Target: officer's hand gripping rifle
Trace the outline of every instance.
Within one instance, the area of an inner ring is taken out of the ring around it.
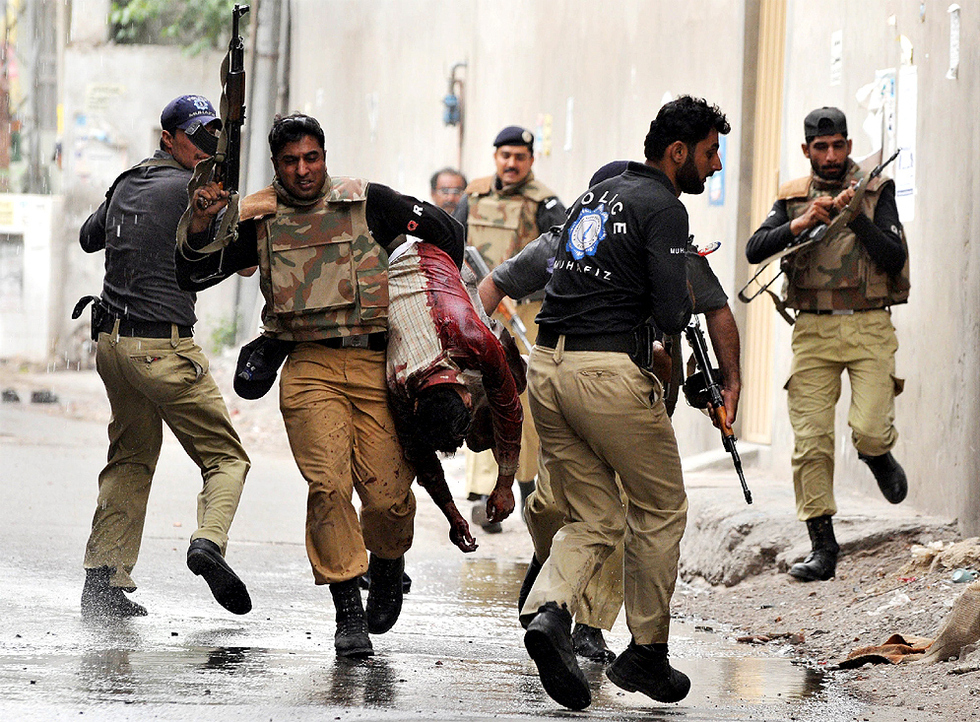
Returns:
[[[496,311],[502,315],[509,325],[512,332],[521,342],[527,351],[531,351],[532,346],[527,337],[527,330],[517,313],[516,307],[513,300],[505,297],[501,301]],[[476,275],[478,283],[490,274],[490,270],[481,254],[476,247],[468,245],[464,247],[464,256],[466,261]]]
[[[896,159],[902,150],[898,148],[893,155],[877,166],[862,178],[854,188],[854,194],[848,205],[827,224],[820,223],[803,232],[785,247],[762,261],[755,273],[737,294],[741,302],[748,303],[764,292],[770,292],[779,309],[779,299],[768,290],[772,283],[779,277],[778,273],[769,281],[750,294],[745,292],[757,280],[771,263],[785,256],[826,238],[833,238],[843,226],[851,222],[858,212],[869,183],[880,175],[888,165]]]
[[[720,383],[715,377],[711,364],[706,343],[696,314],[685,329],[685,334],[693,353],[697,367],[703,377],[704,391],[713,418],[721,432],[724,448],[731,454],[741,485],[745,500],[748,504],[752,504],[752,496],[745,480],[739,455],[736,446],[736,437],[727,425],[727,415]]]

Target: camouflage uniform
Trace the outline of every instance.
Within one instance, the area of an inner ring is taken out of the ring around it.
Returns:
[[[310,206],[296,207],[279,202],[274,186],[242,199],[242,220],[256,225],[261,290],[266,301],[262,315],[265,334],[298,343],[283,367],[280,388],[280,405],[294,458],[308,485],[306,544],[316,584],[338,583],[362,574],[368,569],[367,549],[387,560],[398,558],[411,547],[416,504],[411,485],[414,475],[403,457],[387,402],[384,348],[327,347],[319,341],[384,332],[387,327],[387,253],[374,240],[366,222],[367,181],[350,178],[328,178],[325,197]],[[355,488],[361,500],[360,521],[351,499]]]
[[[792,461],[798,519],[804,521],[837,513],[833,491],[835,406],[841,391],[840,375],[846,368],[853,393],[847,422],[852,430],[852,442],[859,452],[868,456],[884,455],[895,445],[898,435],[894,425],[894,399],[905,383],[895,375],[895,354],[898,344],[888,307],[908,300],[909,270],[907,255],[902,273],[889,275],[875,262],[849,225],[839,232],[784,258],[786,305],[799,311],[792,335],[793,365],[787,383],[789,414],[796,438]],[[832,182],[809,176],[789,182],[778,191],[790,220],[803,215],[810,200],[821,195],[835,196],[864,174],[852,160],[843,180]],[[861,205],[861,213],[873,220],[883,189],[892,181],[879,177],[870,183]]]
[[[467,221],[468,243],[478,249],[491,270],[505,260],[515,255],[548,228],[538,228],[539,206],[553,198],[563,214],[564,210],[553,192],[534,178],[533,172],[529,172],[525,180],[518,184],[498,189],[495,175],[474,180],[466,188],[468,207]],[[491,492],[496,482],[497,470],[492,454],[488,451],[476,454],[467,450],[467,493],[485,495]],[[516,478],[519,482],[533,481],[538,472],[538,439],[532,423],[524,423],[522,435],[522,450]],[[518,314],[527,329],[528,341],[534,344],[537,328],[534,320],[541,306],[541,299],[535,298],[518,305]],[[531,419],[526,392],[520,396],[525,418]]]

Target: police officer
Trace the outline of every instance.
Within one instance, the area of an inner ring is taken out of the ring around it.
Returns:
[[[280,405],[293,456],[308,485],[306,541],[315,583],[329,585],[336,612],[335,648],[338,655],[358,658],[374,654],[369,634],[384,634],[396,623],[402,607],[404,556],[413,540],[415,500],[411,487],[414,476],[402,453],[387,400],[385,370],[388,300],[388,255],[407,233],[441,247],[458,267],[463,262],[463,227],[435,206],[362,179],[327,175],[323,132],[317,120],[301,113],[275,119],[269,137],[275,176],[272,185],[243,199],[236,238],[222,239],[225,248],[196,254],[193,249],[209,249],[217,224],[211,222],[227,204],[228,193],[212,182],[194,191],[188,237],[177,260],[178,279],[185,288],[203,289],[244,268],[258,266],[265,305],[262,315],[265,336],[294,344],[281,372]],[[357,579],[368,570],[371,578],[366,610],[362,603]],[[351,500],[355,489],[361,501],[360,518]]]
[[[569,211],[540,315],[538,338],[530,357],[528,376],[532,415],[541,441],[541,453],[557,503],[568,521],[554,537],[552,548],[520,613],[527,626],[524,642],[548,695],[566,707],[579,710],[591,704],[591,691],[571,648],[571,619],[579,610],[583,588],[620,541],[624,541],[625,616],[633,639],[607,670],[608,678],[623,689],[642,692],[661,702],[677,702],[688,694],[691,681],[668,664],[669,604],[676,580],[679,545],[686,524],[687,503],[675,437],[664,405],[662,385],[652,372],[634,362],[638,332],[651,316],[657,328],[668,335],[682,332],[693,310],[687,282],[688,215],[678,195],[703,192],[705,179],[721,167],[718,137],[731,129],[720,109],[686,95],[663,106],[645,139],[645,163],[629,163],[626,172],[590,188]],[[622,503],[617,473],[628,502]]]
[[[476,179],[469,184],[454,216],[467,225],[467,242],[478,249],[490,269],[519,252],[526,245],[552,226],[564,222],[565,208],[554,193],[534,177],[534,136],[530,131],[519,126],[507,126],[494,138],[496,175]],[[496,483],[497,470],[491,453],[467,453],[467,491],[472,499],[482,499],[474,509],[474,520],[483,523],[485,530],[492,533],[500,531],[500,524],[486,522],[483,502]],[[523,500],[532,489],[537,470],[538,441],[532,424],[526,422],[523,434],[521,460],[516,477]],[[540,307],[541,296],[533,296],[524,300],[517,313],[528,329],[528,338],[533,344],[536,328],[532,322]],[[526,418],[529,418],[526,394],[521,396]]]
[[[147,610],[124,595],[137,587],[130,575],[137,560],[151,484],[162,443],[162,426],[165,422],[200,469],[204,484],[198,499],[198,529],[192,534],[187,556],[188,568],[205,579],[218,602],[232,613],[245,614],[252,608],[246,587],[224,560],[229,531],[250,464],[201,349],[192,339],[196,296],[178,288],[174,266],[175,231],[187,201],[187,185],[196,164],[214,153],[218,142],[212,133],[220,123],[210,102],[200,95],[183,95],[170,102],[162,112],[160,148],[153,155],[119,177],[107,193],[107,198],[82,226],[79,243],[87,253],[105,249],[105,278],[97,315],[97,364],[112,410],[107,464],[99,476],[99,497],[84,558],[86,579],[80,603],[85,618],[144,616]]]
[[[840,395],[842,370],[848,370],[852,393],[848,422],[859,458],[869,466],[886,500],[898,504],[907,496],[907,476],[891,453],[898,436],[894,423],[894,398],[905,382],[895,376],[896,333],[890,319],[890,306],[907,301],[909,286],[908,258],[896,205],[894,182],[880,175],[868,184],[856,214],[848,208],[855,194],[854,186],[866,173],[850,158],[851,146],[844,114],[838,108],[822,107],[805,116],[803,154],[810,160],[811,174],[783,185],[767,218],[747,243],[746,257],[755,264],[786,248],[804,233],[828,223],[841,213],[847,214],[836,231],[782,260],[787,277],[785,305],[797,311],[793,332],[793,364],[787,385],[789,413],[796,439],[792,462],[797,517],[806,523],[813,550],[804,561],[790,568],[790,574],[801,581],[827,580],[834,576],[839,549],[831,520],[837,509],[833,491],[834,455],[834,410]]]
[[[705,258],[691,244],[686,255],[687,275],[695,301],[693,313],[703,314],[720,368],[729,428],[734,421],[741,387],[739,362],[740,342],[736,323],[724,291]],[[623,603],[623,545],[619,544],[593,577],[583,593],[572,634],[573,647],[577,655],[596,661],[611,662],[615,657],[605,642],[602,630],[611,630]],[[550,277],[560,238],[560,228],[553,228],[528,245],[516,256],[505,261],[480,283],[479,292],[484,308],[494,310],[505,296],[519,298],[544,288]],[[535,548],[519,593],[518,606],[522,607],[542,565],[549,555],[553,538],[564,523],[564,516],[555,502],[546,469],[540,469],[534,491],[527,498],[523,514]],[[665,374],[660,381],[673,387],[666,400],[667,414],[671,415],[679,386],[683,383],[683,366],[679,347],[680,341],[678,337],[667,344],[675,357],[669,364],[662,361],[669,357],[667,349],[658,349]],[[627,161],[615,161],[602,166],[590,180],[589,187],[625,171],[628,165]]]

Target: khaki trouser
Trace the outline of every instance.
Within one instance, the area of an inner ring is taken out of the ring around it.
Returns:
[[[190,539],[205,538],[217,544],[224,554],[232,521],[237,509],[250,462],[230,421],[225,403],[209,371],[209,360],[191,338],[154,339],[121,337],[101,332],[97,346],[97,370],[104,383],[113,415],[108,428],[109,444],[107,464],[100,474],[98,502],[84,559],[84,568],[112,567],[116,570],[109,583],[130,590],[137,588],[130,575],[139,555],[148,497],[163,438],[162,423],[166,423],[195,464],[201,469],[204,484],[197,500],[197,528]]]
[[[619,542],[585,588],[576,617],[576,622],[593,627],[611,630],[623,604],[623,543]],[[550,556],[552,540],[565,521],[564,515],[555,502],[547,469],[541,466],[534,491],[528,496],[523,512],[523,516],[534,545],[534,555],[542,564]]]
[[[675,437],[663,404],[661,383],[640,371],[625,354],[609,352],[564,352],[564,338],[560,337],[557,349],[535,346],[531,355],[528,376],[533,419],[541,439],[541,459],[548,472],[556,503],[568,521],[555,535],[550,553],[520,614],[526,620],[543,604],[552,601],[567,607],[572,616],[578,615],[586,585],[619,543],[624,542],[624,590],[627,624],[637,644],[666,643],[669,633],[669,605],[676,581],[679,544],[686,524],[687,502]],[[617,473],[628,501],[624,507],[616,479]]]
[[[835,407],[841,392],[841,372],[847,370],[852,393],[848,419],[854,445],[859,452],[871,456],[883,455],[895,445],[898,435],[894,425],[894,398],[903,389],[904,381],[895,376],[895,355],[898,343],[888,310],[872,310],[846,315],[825,315],[799,313],[792,335],[793,363],[790,377],[786,384],[790,420],[795,434],[795,445],[792,462],[797,514],[801,521],[837,513],[833,490],[835,437],[834,433]]]
[[[489,495],[495,487],[498,470],[491,450],[480,452],[473,452],[466,449],[466,494]],[[518,469],[514,478],[519,482],[533,481],[539,472],[538,460],[539,438],[532,422],[527,390],[520,397],[525,421],[522,426],[521,450]],[[540,301],[536,301],[517,305],[518,314],[526,328],[529,341],[533,344],[537,334],[537,326],[534,320],[542,305]],[[494,316],[502,323],[510,330],[510,325],[500,317]],[[524,352],[523,344],[518,340],[518,346]]]
[[[415,475],[403,457],[387,402],[384,352],[356,348],[332,349],[313,343],[302,343],[293,350],[283,367],[280,386],[280,404],[293,456],[308,485],[306,544],[316,585],[351,580],[367,571],[367,550],[387,560],[402,556],[412,545],[416,504],[411,485]],[[360,520],[352,501],[355,488],[361,501]]]

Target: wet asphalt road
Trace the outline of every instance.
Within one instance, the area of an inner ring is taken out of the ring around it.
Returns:
[[[333,612],[327,588],[313,586],[302,540],[305,486],[289,457],[255,454],[227,558],[249,587],[254,607],[250,614],[238,618],[215,604],[205,583],[187,570],[184,561],[188,536],[193,530],[199,474],[168,434],[155,481],[140,560],[133,575],[140,587],[132,597],[150,609],[150,617],[105,625],[84,624],[77,609],[83,576],[81,560],[95,499],[97,475],[104,461],[105,426],[21,406],[5,405],[0,408],[0,455],[3,495],[0,518],[0,720],[279,720],[520,719],[560,718],[706,720],[843,720],[867,718],[872,709],[836,695],[832,678],[795,663],[789,655],[771,658],[690,624],[675,622],[671,644],[672,662],[692,677],[693,691],[681,705],[663,705],[613,686],[595,663],[582,662],[593,689],[593,704],[583,713],[568,712],[547,697],[523,648],[514,601],[526,565],[514,558],[464,556],[447,542],[445,524],[427,499],[420,497],[416,543],[407,560],[414,583],[397,626],[386,635],[373,637],[376,656],[356,663],[334,657]],[[608,639],[617,652],[629,642],[622,616]]]

